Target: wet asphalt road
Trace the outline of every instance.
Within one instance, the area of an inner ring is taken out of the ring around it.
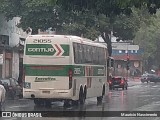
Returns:
[[[97,106],[96,98],[87,99],[85,105],[77,107],[69,107],[64,110],[66,110],[79,111],[83,110],[88,111],[160,111],[160,83],[148,83],[150,84],[137,82],[132,82],[132,84],[129,83],[129,85],[128,90],[124,90],[120,89],[116,90],[111,90],[108,95],[104,97],[103,102],[102,104],[98,105]],[[50,108],[43,106],[39,107],[35,106],[32,100],[21,99],[19,100],[7,100],[6,102],[6,106],[5,110],[8,111],[64,111],[63,104],[62,102],[54,102]],[[53,120],[99,120],[97,119],[104,120],[160,120],[160,117],[87,117],[83,118],[71,117],[73,118],[67,117],[52,118],[54,117],[50,118],[1,118],[3,120]]]

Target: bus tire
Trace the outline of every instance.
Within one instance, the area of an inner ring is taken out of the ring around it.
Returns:
[[[105,94],[105,85],[103,85],[102,96],[106,95]]]
[[[102,103],[103,96],[99,96],[98,98],[97,96],[97,103]]]
[[[85,85],[84,90],[84,101],[86,99],[87,93],[87,87]]]
[[[72,100],[72,105],[74,106],[78,106],[79,105],[79,101],[77,100]]]
[[[34,101],[35,105],[39,105],[38,106],[42,104],[43,102],[43,100],[39,99],[34,99]]]
[[[102,96],[97,97],[97,103],[102,103],[103,96],[105,95],[105,85],[103,85],[102,94]]]
[[[45,100],[45,105],[46,107],[50,107],[51,105],[51,101],[49,100]]]
[[[84,88],[80,87],[79,96],[79,101],[81,105],[83,105],[85,101],[85,99],[83,89]]]
[[[63,107],[66,107],[64,108],[69,107],[70,107],[70,101],[69,100],[65,100],[64,103]]]

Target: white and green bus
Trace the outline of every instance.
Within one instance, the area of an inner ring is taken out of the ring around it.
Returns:
[[[49,104],[53,101],[59,101],[63,100],[65,106],[69,103],[78,104],[78,103],[83,104],[86,98],[97,97],[98,102],[102,101],[103,96],[109,91],[109,88],[107,80],[107,61],[108,55],[107,48],[104,44],[96,43],[87,39],[75,36],[59,35],[29,35],[26,39],[24,50],[24,57],[23,61],[24,69],[24,75],[23,80],[24,78],[23,97],[25,98],[34,99],[34,103],[38,105],[44,103]]]

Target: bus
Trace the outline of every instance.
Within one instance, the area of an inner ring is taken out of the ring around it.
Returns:
[[[36,105],[44,104],[49,105],[54,101],[64,101],[64,105],[73,104],[74,105],[80,104],[84,104],[86,98],[97,97],[97,102],[102,102],[103,96],[109,92],[109,86],[107,80],[107,61],[108,55],[107,48],[104,44],[96,43],[94,41],[76,36],[62,35],[31,35],[26,38],[24,49],[23,64],[24,69],[23,72],[23,82],[24,80],[23,89],[23,97],[29,99],[33,99]]]

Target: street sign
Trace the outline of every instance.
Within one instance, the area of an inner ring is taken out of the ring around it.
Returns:
[[[113,45],[112,43],[112,49],[115,50],[139,50],[139,46],[137,45],[125,45],[115,44]]]

